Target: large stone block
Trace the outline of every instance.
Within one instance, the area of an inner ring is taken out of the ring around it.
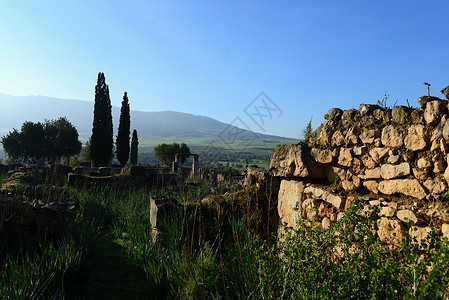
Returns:
[[[411,172],[410,164],[408,163],[402,163],[398,165],[385,164],[381,166],[380,171],[382,178],[387,179],[392,179],[397,178],[404,177],[410,174]]]
[[[274,148],[269,168],[269,173],[274,176],[285,177],[317,178],[326,178],[324,165],[314,161],[310,155],[310,150],[299,144],[295,145],[278,145]]]
[[[278,211],[279,217],[281,221],[287,223],[287,227],[292,227],[294,228],[302,213],[302,201],[304,189],[304,185],[302,181],[286,180],[282,180],[280,186],[278,197]]]
[[[381,141],[383,145],[390,147],[399,147],[403,145],[404,133],[404,132],[403,128],[399,126],[388,125],[383,128],[381,137]]]
[[[344,202],[342,198],[339,196],[331,193],[318,185],[313,184],[308,186],[303,190],[305,195],[315,199],[320,199],[331,204],[337,208],[338,209],[342,208],[344,206]]]
[[[401,194],[417,198],[422,199],[426,197],[426,193],[424,189],[421,185],[418,180],[414,179],[395,179],[391,180],[386,180],[379,183],[378,189],[381,193],[390,195],[398,193]]]
[[[378,235],[381,241],[385,243],[391,247],[391,248],[395,249],[399,247],[404,237],[404,232],[406,228],[401,221],[394,219],[389,219],[385,217],[381,217],[377,222],[378,228]]]
[[[429,139],[426,127],[424,125],[418,124],[416,125],[412,125],[408,128],[408,132],[407,135],[404,140],[405,147],[410,150],[415,151],[424,150],[429,144]]]

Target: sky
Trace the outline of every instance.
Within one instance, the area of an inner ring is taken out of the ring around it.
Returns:
[[[424,82],[430,83],[431,95],[442,97],[440,90],[449,84],[449,0],[392,0],[260,1],[230,0],[226,1],[76,0],[2,0],[0,7],[0,92],[16,96],[35,95],[93,101],[98,72],[104,72],[113,105],[120,106],[124,91],[128,93],[131,109],[145,111],[171,110],[207,116],[253,131],[300,139],[302,130],[311,119],[314,130],[324,120],[323,116],[330,108],[337,107],[344,109],[358,108],[360,103],[374,104],[388,94],[387,105],[408,105],[417,106],[417,97],[428,94]]]

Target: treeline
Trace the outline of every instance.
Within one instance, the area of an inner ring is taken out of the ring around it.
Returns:
[[[26,161],[43,159],[57,162],[63,157],[67,158],[78,155],[82,149],[77,130],[66,118],[62,117],[56,120],[48,120],[36,123],[28,121],[24,122],[20,130],[14,129],[1,139],[1,143],[10,160],[15,161]],[[104,73],[99,72],[95,89],[94,117],[92,131],[92,135],[82,152],[87,152],[84,156],[91,160],[93,166],[105,166],[110,165],[114,155],[113,151],[114,147],[112,116],[112,107],[109,92],[109,88],[106,83]],[[123,165],[127,163],[131,155],[131,163],[135,164],[138,160],[138,142],[137,131],[133,130],[133,137],[130,147],[130,107],[127,92],[124,92],[121,110],[118,133],[115,144],[115,153],[118,161]]]

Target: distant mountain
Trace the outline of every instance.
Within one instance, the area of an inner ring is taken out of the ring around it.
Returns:
[[[209,117],[172,111],[148,112],[131,110],[131,130],[136,128],[140,141],[144,140],[148,141],[155,140],[174,140],[181,141],[202,138],[212,140],[222,138],[230,133],[238,132],[238,139],[281,140],[293,143],[297,140],[247,131],[219,121]],[[55,119],[65,116],[77,128],[81,139],[87,140],[91,134],[94,102],[87,101],[51,98],[43,96],[13,96],[0,93],[0,135],[2,136],[14,128],[19,129],[24,121],[44,121],[44,119]],[[116,134],[119,117],[120,108],[113,107],[114,136]]]

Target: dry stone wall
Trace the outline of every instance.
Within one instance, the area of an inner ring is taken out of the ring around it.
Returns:
[[[358,110],[354,109],[344,110],[333,108],[324,116],[326,121],[321,124],[311,137],[299,144],[275,146],[269,168],[270,175],[281,179],[278,197],[278,212],[281,219],[289,226],[294,227],[299,217],[310,219],[319,218],[321,227],[326,228],[332,222],[338,220],[356,197],[365,199],[368,204],[380,207],[379,230],[378,234],[381,240],[392,245],[397,245],[406,229],[405,223],[412,220],[414,227],[409,232],[419,240],[425,239],[432,226],[444,235],[449,237],[449,211],[443,207],[442,194],[448,189],[449,175],[449,100],[430,96],[424,96],[417,99],[420,107],[396,106],[391,109],[377,105],[361,104]],[[449,86],[441,91],[449,97]]]

